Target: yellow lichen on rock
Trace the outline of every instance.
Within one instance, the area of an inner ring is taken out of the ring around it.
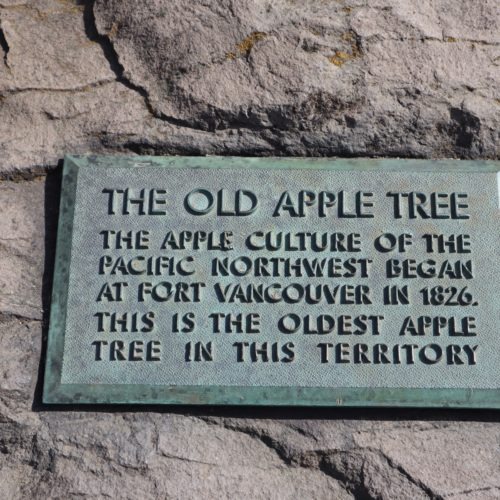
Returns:
[[[108,37],[111,39],[115,38],[118,32],[118,24],[115,22],[114,24],[113,22],[111,28],[108,33]]]
[[[255,31],[236,44],[236,50],[226,53],[226,59],[233,60],[239,55],[242,56],[248,56],[256,43],[257,42],[262,40],[267,37],[267,33]]]
[[[80,13],[84,11],[85,6],[82,4],[78,3],[73,0],[57,0],[58,3],[61,4],[62,10],[62,12],[67,13]]]
[[[345,52],[336,50],[333,56],[328,57],[328,60],[333,64],[340,67],[341,66],[347,61],[352,58],[352,56]]]
[[[333,55],[328,57],[329,62],[339,67],[340,67],[345,63],[351,60],[361,57],[362,53],[357,43],[355,34],[351,31],[347,31],[341,35],[341,40],[350,44],[350,52],[345,51],[341,50],[336,50]]]

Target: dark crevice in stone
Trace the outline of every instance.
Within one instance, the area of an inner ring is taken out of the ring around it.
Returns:
[[[432,500],[444,500],[443,496],[435,492],[427,485],[414,477],[400,465],[396,463],[388,456],[377,449],[366,448],[349,450],[315,450],[302,453],[295,453],[287,448],[285,444],[262,431],[245,425],[241,426],[230,422],[217,420],[211,418],[199,417],[209,425],[218,425],[235,432],[240,432],[260,441],[270,449],[275,452],[286,467],[297,467],[319,471],[337,481],[340,486],[359,500],[375,500],[381,497],[367,486],[369,479],[365,474],[366,454],[368,452],[380,456],[387,465],[388,469],[394,471],[400,475],[409,483],[416,487],[427,497]]]
[[[41,320],[43,319],[34,317],[26,316],[8,311],[0,311],[0,323],[3,323],[13,321],[18,321],[23,323],[32,322],[36,322],[43,321]]]
[[[348,462],[353,471],[360,472],[362,466],[358,467],[352,467],[352,463],[360,461],[353,454],[347,451],[333,450],[318,450],[311,452],[295,454],[286,449],[285,445],[271,436],[250,427],[243,427],[209,419],[202,418],[208,425],[221,425],[225,428],[236,432],[240,432],[260,441],[271,450],[275,452],[284,465],[288,467],[297,467],[313,470],[317,470],[337,481],[342,488],[353,495],[356,499],[363,500],[374,500],[377,498],[372,496],[364,483],[364,476],[355,474],[349,475],[346,471],[349,467],[343,467],[341,463]]]
[[[190,156],[205,156],[204,152],[191,146],[188,148],[177,147],[173,145],[168,145],[170,146],[150,142],[145,140],[140,140],[136,141],[128,141],[123,144],[123,148],[125,151],[129,151],[138,155],[148,156],[161,155],[178,155],[187,154]]]
[[[190,128],[198,128],[184,120],[168,116],[158,111],[152,106],[148,92],[144,87],[136,84],[126,77],[124,67],[120,62],[119,57],[110,38],[98,32],[95,18],[94,9],[95,0],[82,0],[78,3],[84,7],[83,14],[85,33],[89,40],[99,44],[102,49],[103,53],[109,64],[110,68],[116,76],[116,81],[137,93],[142,97],[150,114],[156,118],[176,126]]]
[[[455,133],[456,141],[456,146],[460,148],[469,149],[472,147],[473,143],[476,138],[481,126],[480,119],[465,110],[458,108],[451,108],[450,113],[450,117],[454,124],[451,129]]]
[[[0,181],[19,182],[29,182],[44,176],[51,170],[55,168],[55,166],[36,165],[28,169],[24,170],[15,169],[8,171],[0,172]]]
[[[384,454],[380,452],[380,453],[387,462],[390,467],[398,472],[405,477],[408,481],[416,486],[424,492],[430,499],[435,500],[444,500],[444,497],[436,493],[429,487],[421,481],[415,478],[410,474],[400,465],[394,463],[389,457]]]
[[[500,486],[488,486],[490,487],[485,487],[479,488],[469,489],[457,492],[453,492],[452,494],[446,495],[445,499],[446,498],[452,498],[461,495],[469,495],[473,493],[485,492],[489,491],[493,491],[495,490],[500,491]]]
[[[46,471],[50,473],[55,472],[56,460],[56,452],[52,447],[48,446],[50,444],[43,440],[36,434],[32,436],[31,449],[31,456],[28,461],[29,466],[38,471]]]
[[[481,127],[481,119],[477,116],[462,107],[450,107],[450,119],[448,122],[436,124],[438,132],[446,136],[451,143],[451,146],[454,156],[465,159],[478,159],[476,158],[488,159],[488,156],[484,154],[484,150],[480,135]],[[490,159],[496,159],[493,155]]]
[[[2,29],[1,20],[0,22],[0,46],[4,53],[3,60],[6,67],[9,68],[8,58],[8,54],[10,50],[10,48],[5,36],[4,30]]]
[[[270,436],[264,433],[250,427],[241,427],[230,425],[225,422],[221,423],[225,429],[231,430],[235,432],[241,432],[250,436],[260,441],[267,447],[276,453],[280,459],[286,465],[292,465],[292,459],[286,451],[281,443]],[[209,425],[211,423],[213,426],[213,422],[205,420]],[[219,425],[218,423],[215,425]]]
[[[30,87],[14,88],[6,90],[0,91],[0,95],[5,96],[14,95],[31,92],[65,93],[70,93],[87,92],[91,89],[96,88],[115,82],[117,80],[111,79],[106,80],[102,80],[76,87],[63,88],[51,87]]]
[[[84,7],[83,14],[85,33],[89,40],[100,45],[104,55],[109,64],[110,68],[116,76],[116,80],[123,84],[128,88],[138,93],[146,100],[148,99],[148,95],[145,89],[130,82],[124,75],[124,68],[119,61],[119,58],[109,37],[100,34],[97,30],[95,18],[93,9],[95,1],[93,0],[85,0],[80,3]]]
[[[332,457],[331,453],[319,451],[317,452],[318,460],[318,464],[317,468],[326,475],[338,481],[347,491],[353,495],[356,500],[375,500],[378,498],[372,495],[365,484],[364,467],[364,460],[356,467],[351,467],[359,461],[359,457],[355,456],[351,453],[347,451],[338,451],[334,453],[335,461]],[[347,473],[349,466],[353,471],[352,475]]]
[[[367,486],[368,479],[365,474],[366,454],[367,448],[359,451],[340,450],[334,451],[319,450],[313,453],[316,457],[317,463],[317,469],[341,483],[347,491],[351,493],[358,500],[371,500],[380,499],[379,495],[372,491]],[[373,449],[371,452],[381,457],[386,463],[389,468],[401,475],[404,479],[417,488],[427,497],[432,500],[444,500],[444,497],[436,493],[429,487],[421,481],[416,479],[401,466],[393,462],[393,460],[379,450]],[[308,460],[306,456],[298,457],[299,462]]]

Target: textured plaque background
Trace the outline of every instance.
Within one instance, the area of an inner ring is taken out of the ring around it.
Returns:
[[[498,305],[499,199],[496,163],[411,161],[208,158],[118,158],[68,157],[65,166],[45,389],[45,402],[132,402],[242,404],[313,404],[498,406],[500,402],[500,345],[498,341],[499,309]],[[285,277],[212,277],[212,259],[241,257],[373,258],[368,278]],[[262,283],[337,285],[369,285],[371,305],[286,304],[247,304],[219,302],[213,288],[215,282],[224,285]],[[373,192],[374,218],[337,218],[333,207],[331,216],[319,218],[314,207],[309,208],[307,217],[271,216],[283,192],[297,193],[302,190],[319,191]],[[244,245],[246,237],[255,231],[360,233],[362,252],[281,252],[249,251]],[[469,220],[394,218],[392,200],[385,195],[389,191],[468,193]],[[384,315],[379,335],[313,335],[281,333],[277,327],[279,318],[289,313],[301,315]],[[98,263],[102,254],[194,257],[196,273],[191,276],[98,276]],[[415,364],[361,364],[336,362],[333,350],[330,363],[321,363],[318,342],[378,344],[417,344]],[[183,204],[186,194],[199,187],[211,191],[249,189],[259,198],[258,209],[250,216],[189,215]],[[474,279],[386,279],[385,263],[389,258],[444,261],[473,260]],[[168,214],[157,216],[107,215],[107,196],[102,193],[103,188],[166,189]],[[476,317],[477,337],[399,336],[405,316]],[[162,346],[161,362],[95,360],[93,341],[98,340],[161,340]],[[235,247],[229,251],[159,250],[167,231],[233,231]],[[204,282],[200,303],[137,302],[137,287],[142,281]],[[149,333],[97,333],[96,311],[139,312],[155,311],[155,329]],[[295,342],[294,362],[236,362],[235,341],[279,343]],[[431,343],[441,345],[477,345],[477,364],[446,364],[446,355],[436,364],[422,364],[417,355],[420,348]],[[209,314],[214,313],[260,313],[261,333],[214,333]],[[424,306],[419,289],[438,285],[469,289],[477,306]],[[106,230],[147,230],[151,233],[149,250],[103,250],[101,231]],[[470,234],[472,254],[426,253],[422,234]],[[405,253],[376,251],[373,242],[379,235],[412,233],[414,242]],[[185,361],[185,343],[213,341],[214,361],[194,362]],[[124,302],[97,304],[96,299],[105,282],[127,281]],[[410,305],[383,305],[383,286],[407,284],[410,289]],[[194,312],[197,327],[193,333],[172,333],[172,314]]]

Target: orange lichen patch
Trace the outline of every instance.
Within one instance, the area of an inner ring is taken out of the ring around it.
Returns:
[[[50,12],[46,11],[42,11],[38,8],[30,4],[20,4],[18,5],[8,5],[2,6],[2,10],[3,9],[15,12],[23,12],[23,14],[27,14],[40,20],[45,20]]]
[[[267,34],[263,32],[253,32],[236,45],[236,50],[226,53],[226,59],[232,60],[238,56],[248,56],[257,42],[262,40],[267,37]]]
[[[344,42],[348,43],[350,47],[349,51],[343,50],[336,50],[334,54],[328,57],[329,62],[339,67],[340,67],[345,63],[351,60],[358,58],[362,56],[362,52],[357,40],[356,35],[351,30],[342,34],[340,38]]]
[[[115,22],[114,22],[111,27],[111,28],[108,33],[108,37],[111,39],[115,38],[118,32],[118,24]]]
[[[253,32],[239,43],[236,46],[241,55],[248,55],[253,48],[256,42],[264,39],[268,35],[263,32]]]
[[[80,13],[84,11],[84,5],[80,5],[78,4],[73,0],[57,0],[57,2],[63,6],[63,12],[74,13]]]
[[[340,67],[347,61],[354,58],[352,55],[342,51],[335,51],[334,55],[328,57],[328,60],[333,64],[339,67]]]
[[[350,13],[352,10],[352,8],[350,7],[344,7],[343,6],[342,11],[346,13]]]

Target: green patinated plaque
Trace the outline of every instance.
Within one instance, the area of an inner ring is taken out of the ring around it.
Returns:
[[[500,407],[499,252],[499,162],[395,160],[286,159],[215,157],[117,157],[71,156],[65,159],[44,392],[45,403],[124,403],[248,405]]]

